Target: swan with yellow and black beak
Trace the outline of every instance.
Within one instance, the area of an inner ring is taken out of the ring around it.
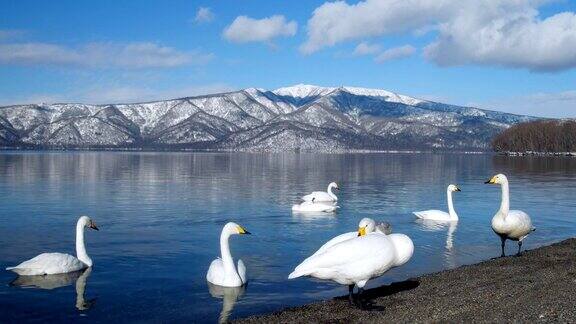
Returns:
[[[358,296],[357,301],[359,306],[363,307],[362,293],[367,282],[371,279],[379,277],[392,268],[400,266],[409,261],[413,254],[414,248],[412,240],[404,234],[386,234],[377,231],[367,234],[366,227],[360,227],[356,237],[339,242],[320,251],[311,256],[298,265],[288,278],[292,279],[304,276],[308,276],[320,279],[331,280],[343,285],[349,285],[349,302],[354,303],[353,292],[354,285],[358,286]]]
[[[493,231],[501,238],[501,248],[502,250],[501,257],[505,257],[505,244],[506,240],[518,241],[518,249],[517,256],[519,256],[521,251],[522,242],[531,232],[537,230],[532,225],[531,217],[526,213],[520,210],[510,210],[509,193],[509,183],[507,177],[503,174],[497,174],[484,183],[487,184],[500,184],[502,189],[501,204],[500,208],[493,217],[491,223]]]

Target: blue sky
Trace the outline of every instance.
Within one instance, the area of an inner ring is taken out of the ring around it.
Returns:
[[[344,85],[385,89],[420,98],[518,113],[555,117],[576,117],[576,3],[571,1],[490,0],[468,0],[448,1],[424,0],[407,2],[388,0],[349,1],[345,2],[252,0],[236,1],[46,1],[4,0],[0,14],[0,104],[51,102],[75,102],[98,103],[147,101],[252,87],[271,89],[301,83],[329,86]]]

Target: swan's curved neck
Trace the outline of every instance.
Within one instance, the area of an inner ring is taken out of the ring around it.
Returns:
[[[334,191],[332,191],[334,187],[331,185],[329,185],[327,189],[327,191],[328,195],[329,195],[335,200],[337,200],[337,196],[332,192]]]
[[[447,191],[447,197],[449,216],[450,214],[451,219],[456,220],[458,219],[458,217],[455,211],[453,204],[452,195],[452,191],[448,190]]]
[[[222,231],[220,239],[221,256],[223,263],[225,272],[236,272],[236,270],[230,250],[229,245],[229,240],[230,234],[226,232]]]
[[[77,223],[76,232],[76,250],[77,258],[89,267],[91,267],[93,263],[92,262],[86,251],[84,237],[84,224],[80,222]]]
[[[502,199],[500,208],[500,212],[505,216],[508,214],[510,205],[509,204],[509,187],[508,182],[504,182],[501,184],[502,190]]]

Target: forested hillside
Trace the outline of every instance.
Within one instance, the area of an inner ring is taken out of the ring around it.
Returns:
[[[493,139],[492,144],[493,149],[498,152],[526,152],[530,151],[535,152],[576,152],[576,121],[572,120],[540,120],[516,124],[507,129]]]

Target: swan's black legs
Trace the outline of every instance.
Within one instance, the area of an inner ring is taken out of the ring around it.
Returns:
[[[506,238],[505,238],[501,236],[501,247],[502,251],[501,253],[501,257],[505,257],[505,244]]]
[[[517,256],[520,256],[521,255],[521,251],[522,241],[519,241],[518,244],[518,251]]]
[[[365,307],[363,297],[363,293],[364,289],[359,287],[357,297],[358,307],[361,309],[365,309]]]
[[[349,304],[352,305],[354,304],[354,299],[353,294],[354,284],[348,286],[349,290]]]

